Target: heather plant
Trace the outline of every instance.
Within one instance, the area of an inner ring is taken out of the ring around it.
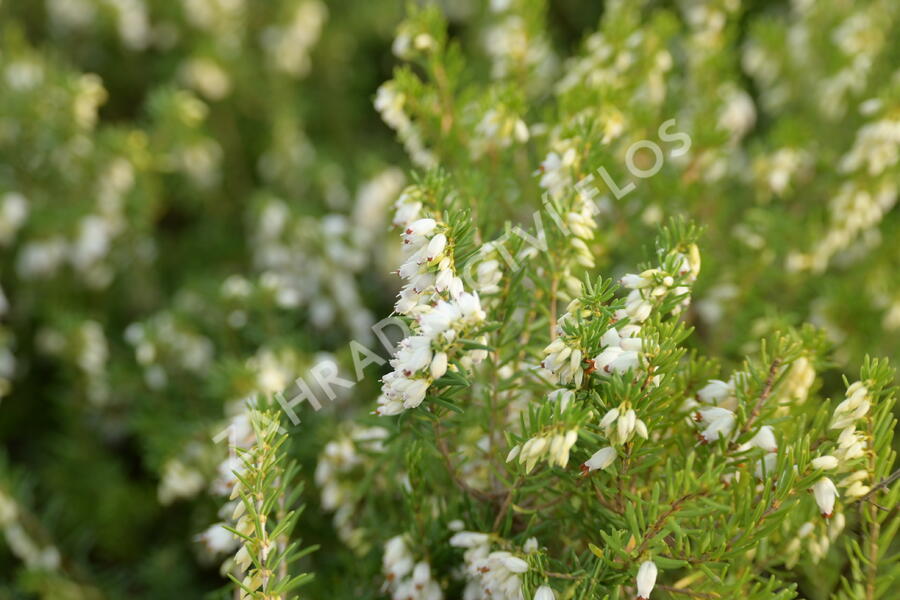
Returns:
[[[123,597],[481,599],[654,598],[892,598],[897,571],[896,372],[900,312],[896,200],[900,149],[898,4],[887,0],[772,3],[731,0],[606,2],[519,0],[401,3],[294,1],[5,0],[0,7],[0,426],[5,448],[0,460],[0,597],[107,598]]]

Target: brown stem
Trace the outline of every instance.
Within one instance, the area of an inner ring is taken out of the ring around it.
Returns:
[[[859,498],[858,501],[868,501],[877,491],[890,485],[900,477],[900,469],[897,469],[890,475],[872,487],[869,492]]]
[[[679,510],[684,503],[691,499],[706,494],[705,490],[684,495],[673,503],[670,508],[660,515],[652,526],[645,534],[642,542],[634,555],[639,558],[654,537],[660,532],[667,519],[673,514]]]
[[[771,364],[768,373],[763,389],[743,428],[740,433],[745,433],[751,429],[754,422],[758,417],[765,403],[769,397],[772,391],[777,373],[782,363],[782,359],[776,357]]]
[[[521,478],[516,480],[511,488],[508,492],[504,501],[496,517],[492,527],[492,531],[497,531],[507,513],[512,502],[513,495],[516,489],[521,482]]]

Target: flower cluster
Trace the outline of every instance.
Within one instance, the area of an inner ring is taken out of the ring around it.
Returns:
[[[700,255],[696,245],[692,243],[686,253],[672,252],[666,259],[667,266],[646,270],[639,274],[627,274],[621,280],[622,285],[630,291],[627,297],[624,312],[631,322],[639,324],[647,320],[655,307],[661,306],[668,297],[680,299],[671,309],[672,314],[678,314],[689,305],[690,284],[697,279],[700,269]]]
[[[491,550],[492,543],[491,536],[485,533],[461,531],[452,536],[450,540],[451,547],[464,548],[465,575],[468,582],[464,594],[465,600],[524,600],[522,585],[522,577],[529,569],[528,562],[516,554],[503,550]]]
[[[600,339],[602,351],[592,359],[592,365],[594,369],[602,373],[624,373],[638,368],[641,364],[640,357],[643,342],[641,338],[637,337],[640,332],[640,326],[628,324],[619,328],[611,327]]]
[[[529,138],[529,132],[527,124],[510,110],[502,106],[490,108],[486,111],[475,129],[478,137],[474,138],[470,143],[473,154],[477,157],[495,151],[495,148],[500,149],[508,148],[513,144],[525,144]]]
[[[465,292],[462,279],[457,275],[452,246],[446,225],[430,217],[418,218],[423,206],[416,198],[422,191],[408,188],[397,202],[396,223],[403,223],[403,247],[405,260],[397,272],[406,281],[396,305],[397,312],[412,317],[412,334],[401,341],[394,357],[390,362],[394,370],[383,378],[382,395],[376,412],[381,415],[394,415],[420,405],[433,382],[444,376],[450,370],[469,369],[488,355],[484,349],[465,350],[461,344],[485,323],[486,317],[478,295]],[[479,335],[477,342],[482,344],[487,340]]]
[[[441,300],[432,308],[424,307],[415,323],[417,334],[406,338],[400,342],[396,356],[389,362],[395,370],[383,377],[382,395],[379,399],[378,415],[394,415],[405,410],[419,406],[424,399],[428,389],[435,380],[439,379],[451,368],[450,359],[457,357],[462,368],[470,368],[485,358],[487,351],[478,349],[461,353],[459,341],[484,323],[485,317],[478,296],[462,292],[456,300],[447,301]]]
[[[846,397],[834,410],[829,428],[841,430],[835,447],[831,454],[822,454],[811,461],[812,467],[819,470],[850,474],[844,477],[836,486],[829,477],[821,477],[812,488],[822,516],[831,517],[833,513],[835,500],[839,495],[838,487],[844,488],[844,496],[848,501],[864,496],[871,491],[871,474],[867,468],[857,468],[861,459],[869,454],[869,435],[857,429],[857,423],[868,416],[872,407],[872,402],[869,391],[863,382],[857,381],[847,388]]]
[[[334,512],[333,523],[342,542],[357,552],[363,553],[368,549],[367,532],[355,520],[356,503],[353,473],[372,468],[371,455],[382,452],[382,440],[387,437],[388,431],[380,427],[368,427],[354,426],[347,432],[328,442],[319,456],[315,472],[315,483],[320,489],[320,501],[324,510]]]
[[[405,536],[401,535],[389,539],[385,545],[383,557],[383,572],[386,582],[387,591],[392,600],[442,600],[444,596],[440,585],[431,578],[431,569],[429,563],[425,561],[416,562],[409,548],[408,542]]]
[[[395,130],[415,163],[422,167],[430,167],[435,165],[436,159],[424,144],[420,132],[404,110],[406,99],[405,94],[397,89],[390,81],[379,86],[374,103],[375,108],[381,115],[386,124]]]
[[[570,451],[577,441],[578,435],[577,429],[568,431],[535,435],[522,444],[515,445],[509,452],[506,458],[507,463],[518,458],[520,463],[524,464],[526,473],[530,472],[540,460],[545,458],[550,466],[556,465],[564,469],[568,463]]]

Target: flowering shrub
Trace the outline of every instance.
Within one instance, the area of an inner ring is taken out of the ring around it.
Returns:
[[[897,357],[900,322],[896,199],[900,163],[900,5],[889,0],[753,3],[736,0],[602,2],[511,0],[410,4],[403,14],[393,3],[215,0],[7,0],[0,5],[0,430],[5,445],[0,461],[0,596],[85,599],[126,597],[479,599],[892,598],[897,567],[896,374],[885,357]]]

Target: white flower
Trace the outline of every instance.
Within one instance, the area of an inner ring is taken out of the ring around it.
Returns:
[[[554,591],[550,587],[546,585],[541,585],[536,591],[533,597],[533,600],[557,600]]]
[[[640,365],[640,353],[644,341],[636,335],[640,330],[637,326],[629,325],[620,329],[610,328],[601,338],[601,344],[606,347],[598,355],[593,358],[593,366],[596,370],[608,373],[624,373],[628,371],[637,369]]]
[[[707,424],[706,428],[700,433],[703,443],[710,443],[722,438],[727,438],[730,436],[735,424],[735,416],[733,412],[727,409],[719,407],[713,407],[705,409],[700,409],[695,416],[695,420],[702,422]]]
[[[28,202],[24,196],[17,192],[7,192],[0,200],[0,245],[7,245],[12,241],[16,233],[28,218],[29,208]]]
[[[548,450],[549,457],[548,461],[551,465],[555,464],[562,468],[566,467],[568,462],[570,450],[576,442],[578,437],[577,430],[571,430],[563,434],[558,434],[553,437]]]
[[[231,532],[225,528],[225,523],[216,523],[211,526],[201,533],[197,535],[195,539],[203,544],[210,552],[218,554],[232,552],[239,544],[238,538]]]
[[[413,562],[413,558],[406,543],[405,536],[396,536],[386,542],[383,559],[383,572],[387,581],[386,587],[391,593],[392,600],[443,600],[443,595],[439,583],[431,579],[431,567],[426,561]]]
[[[458,547],[471,548],[487,544],[490,539],[488,534],[468,531],[461,531],[450,538],[449,542],[451,546]]]
[[[387,578],[390,580],[400,579],[412,571],[414,567],[414,563],[405,542],[403,536],[396,536],[386,541],[383,558],[383,570]]]
[[[828,470],[835,469],[839,464],[839,460],[835,457],[831,455],[825,455],[816,458],[811,461],[811,464],[814,469]]]
[[[843,429],[852,425],[859,419],[865,416],[871,407],[871,403],[868,397],[868,389],[860,382],[856,382],[848,387],[845,400],[843,401],[835,408],[830,426],[831,429]]]
[[[610,466],[617,456],[617,453],[615,449],[611,447],[605,447],[593,454],[589,460],[582,465],[582,471],[586,473],[592,471],[605,469]]]
[[[650,561],[645,561],[640,565],[636,579],[638,598],[642,600],[648,600],[656,582],[657,574],[657,568],[654,562]]]
[[[417,248],[426,242],[428,236],[437,226],[435,219],[429,218],[422,218],[408,224],[404,232],[404,243]]]
[[[758,448],[768,453],[772,453],[777,452],[777,442],[775,438],[773,428],[767,425],[760,428],[756,435],[747,443],[751,446]]]
[[[418,562],[413,571],[412,579],[415,586],[421,588],[428,584],[430,577],[430,565],[426,562]]]
[[[443,376],[446,372],[448,364],[448,360],[446,352],[437,352],[431,362],[430,369],[431,376],[433,379],[437,379]]]
[[[832,517],[835,500],[839,495],[837,489],[831,479],[824,477],[816,482],[812,489],[815,500],[822,515],[827,518]]]
[[[582,351],[569,345],[561,338],[557,338],[544,349],[544,359],[541,364],[542,367],[556,374],[561,385],[566,385],[570,383],[580,386],[583,379],[584,369],[581,363],[582,357]]]
[[[174,459],[166,462],[163,469],[162,478],[158,491],[158,498],[161,504],[167,505],[180,498],[191,498],[201,491],[205,483],[205,479],[199,471],[189,468],[180,460]]]
[[[871,490],[870,486],[864,484],[860,481],[854,481],[844,492],[846,497],[851,498],[858,498],[867,494]]]
[[[711,380],[708,384],[699,390],[697,394],[701,401],[708,404],[718,404],[734,394],[734,385],[731,381],[727,382],[720,380]]]

